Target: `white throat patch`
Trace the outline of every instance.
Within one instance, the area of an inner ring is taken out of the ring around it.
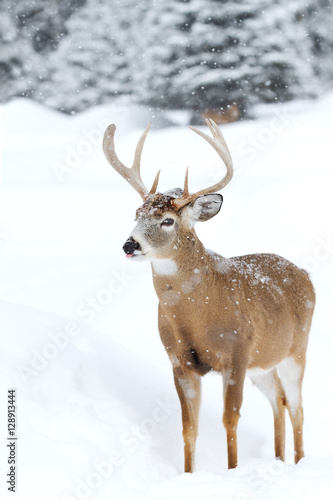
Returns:
[[[163,259],[159,260],[155,260],[152,262],[153,270],[155,274],[160,275],[168,276],[176,274],[178,270],[178,267],[176,263],[171,259]]]

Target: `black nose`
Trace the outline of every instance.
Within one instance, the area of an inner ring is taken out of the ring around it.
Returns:
[[[124,252],[127,254],[133,254],[135,250],[139,250],[141,249],[140,244],[131,237],[125,242],[125,243],[123,247]]]

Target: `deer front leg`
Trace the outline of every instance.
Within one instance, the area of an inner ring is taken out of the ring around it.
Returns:
[[[194,468],[194,461],[195,447],[198,430],[198,420],[201,396],[201,379],[199,375],[192,371],[183,369],[179,366],[173,367],[174,375],[174,380],[177,392],[180,400],[182,416],[184,447],[184,472],[188,472],[192,473]]]
[[[228,469],[237,467],[237,429],[243,397],[243,391],[246,369],[245,367],[233,367],[223,371],[223,382],[224,402],[223,423],[226,430],[227,437]]]

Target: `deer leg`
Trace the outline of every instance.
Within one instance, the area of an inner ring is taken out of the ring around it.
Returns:
[[[179,367],[174,368],[174,379],[177,392],[180,400],[182,416],[184,447],[184,472],[193,472],[194,466],[195,445],[198,432],[198,420],[201,396],[201,376],[192,371],[186,371]]]
[[[227,438],[228,462],[228,469],[237,467],[237,429],[243,397],[243,391],[246,369],[244,368],[233,368],[223,371],[224,412],[223,413],[223,423],[226,430]]]
[[[285,460],[285,408],[286,400],[283,388],[276,369],[275,367],[273,370],[257,375],[250,376],[251,381],[255,384],[260,391],[266,396],[272,407],[274,416],[275,451],[275,457],[283,461]]]
[[[303,412],[301,391],[305,365],[305,362],[297,361],[294,358],[290,357],[284,360],[279,364],[278,369],[282,384],[285,392],[287,405],[293,429],[294,441],[294,453],[295,463],[298,463],[299,460],[304,457],[303,434]]]

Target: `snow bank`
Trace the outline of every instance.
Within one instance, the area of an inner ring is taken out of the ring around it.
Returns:
[[[332,277],[333,265],[331,132],[333,119],[333,95],[329,95],[317,102],[279,107],[263,107],[259,121],[230,124],[223,129],[236,165],[235,179],[224,191],[224,204],[220,215],[197,228],[204,245],[228,256],[259,251],[280,253],[311,272],[318,299],[310,340],[304,390],[306,458],[294,467],[290,424],[287,430],[287,464],[273,461],[273,421],[268,403],[248,381],[246,385],[239,431],[239,468],[227,472],[225,435],[222,425],[222,382],[218,375],[205,376],[195,474],[183,474],[180,409],[172,380],[171,367],[160,342],[157,329],[157,304],[148,264],[134,264],[124,260],[121,248],[132,228],[135,209],[141,200],[106,163],[99,145],[106,123],[117,123],[117,152],[125,163],[131,163],[138,135],[149,120],[149,115],[104,106],[70,119],[26,101],[16,101],[2,108],[3,124],[2,218],[0,232],[0,340],[1,344],[0,483],[1,498],[10,498],[4,478],[8,472],[6,441],[7,424],[6,401],[8,388],[16,387],[18,424],[17,498],[160,499],[295,499],[332,498],[333,488],[333,451],[331,387],[332,378]],[[190,187],[194,189],[216,178],[221,168],[217,155],[185,126],[155,130],[153,124],[143,155],[142,175],[148,185],[162,166],[161,190],[182,185],[186,165],[190,165]]]

